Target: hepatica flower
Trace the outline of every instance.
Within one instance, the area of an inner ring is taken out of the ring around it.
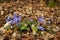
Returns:
[[[45,28],[41,26],[37,27],[38,29],[43,31],[44,29],[45,31]]]
[[[17,14],[14,14],[14,19],[16,23],[16,25],[18,25],[21,19],[21,16],[17,16]]]
[[[12,19],[14,20],[10,20],[12,21],[11,24],[15,24],[15,19]]]
[[[21,19],[20,15],[19,17],[14,17],[16,24],[17,25],[18,25]]]
[[[31,19],[30,17],[30,21],[33,21],[32,17]]]
[[[11,17],[9,15],[6,20],[6,22],[10,21],[11,19]]]
[[[20,16],[15,13],[14,14],[14,19],[16,19],[16,21],[21,20],[21,16]]]
[[[17,15],[16,13],[18,12],[14,12],[14,17],[18,16]]]
[[[37,19],[41,22],[39,23],[45,24],[46,23],[44,17],[41,17]]]
[[[16,24],[18,26],[19,23],[21,19],[21,16],[15,16],[17,14],[14,14],[14,17],[12,20],[10,16],[8,16],[8,19],[7,17],[6,22],[12,21],[11,24]]]
[[[19,17],[15,17],[13,18],[17,21],[20,21],[21,20],[21,16],[17,16]]]
[[[41,17],[37,19],[40,21],[44,21],[44,17]]]

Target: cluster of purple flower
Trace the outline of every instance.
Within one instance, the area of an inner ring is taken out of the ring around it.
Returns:
[[[41,26],[46,23],[43,21],[45,20],[44,17],[39,17],[38,20],[42,25],[41,25],[37,27],[38,29],[43,31],[44,29],[45,31],[45,28]]]
[[[13,21],[9,24],[16,24],[18,26],[19,23],[21,19],[21,16],[17,15],[17,13],[14,13],[13,18],[10,17],[12,16],[8,16],[8,19],[7,17],[6,22]],[[44,17],[41,17],[38,19],[39,21],[44,23],[43,20],[44,22]],[[45,30],[45,28],[41,26],[39,26],[38,29],[43,30]],[[32,17],[31,19],[30,17],[30,21],[33,21]]]
[[[11,19],[11,16],[8,16],[7,20],[6,18],[6,22],[13,21],[9,24],[16,24],[18,26],[19,23],[21,19],[21,16],[17,16],[16,12],[14,15],[14,18]]]

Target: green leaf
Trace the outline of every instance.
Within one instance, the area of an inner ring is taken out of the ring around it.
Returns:
[[[39,24],[35,21],[31,21],[29,24],[30,26],[34,24],[35,25]]]
[[[38,30],[36,26],[32,27],[32,30],[36,32],[38,31],[36,30]]]
[[[25,19],[21,22],[29,24],[29,20],[27,19]]]

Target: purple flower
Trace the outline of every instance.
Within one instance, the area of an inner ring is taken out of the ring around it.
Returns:
[[[21,17],[19,15],[18,17],[14,17],[14,18],[16,25],[18,25],[21,19]]]
[[[42,30],[42,31],[46,29],[41,26],[39,26],[38,29]]]
[[[14,13],[14,19],[16,23],[16,25],[18,25],[21,19],[21,16],[18,16],[17,13]]]
[[[14,19],[16,19],[16,21],[19,20],[21,20],[21,16],[17,15],[17,13],[14,13]]]
[[[16,24],[14,23],[16,22],[14,18],[11,23],[12,24]]]
[[[15,18],[17,16],[17,12],[15,12],[14,15]]]
[[[8,16],[8,19],[7,17],[6,22],[12,21],[11,24],[14,24],[18,25],[21,19],[21,16],[16,16],[16,14],[14,14],[14,18],[12,20],[10,16]]]
[[[21,20],[21,16],[17,16],[19,17],[15,17],[13,18],[17,21],[20,21]]]
[[[10,19],[6,19],[6,22],[10,21],[8,20]]]
[[[41,24],[45,24],[47,22],[44,21],[44,17],[41,17],[37,20],[39,20]]]
[[[6,22],[8,22],[12,19],[11,18],[9,15],[6,20]]]
[[[30,21],[33,21],[32,17],[31,19],[30,17]]]
[[[43,21],[44,19],[44,17],[42,17],[38,18],[39,21]]]

